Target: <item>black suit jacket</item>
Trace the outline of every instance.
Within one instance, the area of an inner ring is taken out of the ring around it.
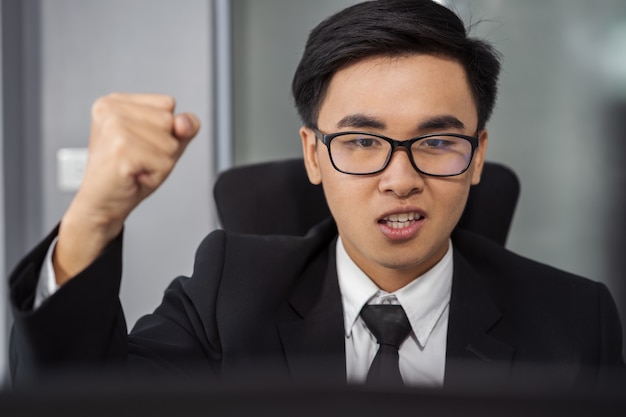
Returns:
[[[215,230],[198,247],[192,276],[176,278],[165,292],[162,304],[151,314],[140,319],[128,336],[117,294],[120,285],[122,241],[121,236],[91,265],[33,312],[34,289],[45,254],[54,232],[20,263],[9,280],[15,321],[11,345],[11,370],[14,381],[19,382],[47,371],[120,364],[134,371],[175,375],[218,375],[226,380],[269,376],[303,382],[346,383],[342,308],[334,258],[335,224],[329,220],[317,226],[306,237],[237,235]],[[614,303],[605,286],[520,257],[487,239],[458,230],[453,236],[454,268],[447,345],[445,386],[464,384],[498,386],[528,382],[564,386],[594,383],[623,368],[621,329]]]

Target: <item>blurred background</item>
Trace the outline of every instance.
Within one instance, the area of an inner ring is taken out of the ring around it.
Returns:
[[[71,200],[80,171],[81,152],[88,144],[91,103],[98,97],[113,91],[162,92],[176,96],[179,110],[197,112],[204,127],[164,186],[133,213],[126,226],[124,275],[121,296],[129,325],[158,305],[165,287],[176,275],[191,273],[194,251],[203,236],[218,226],[212,199],[212,184],[218,171],[233,165],[300,156],[299,122],[290,93],[290,82],[310,29],[324,17],[357,1],[337,0],[93,0],[1,0],[2,52],[1,151],[0,266],[7,276],[18,260],[56,225]],[[507,247],[525,256],[608,284],[626,324],[625,256],[626,236],[626,3],[622,0],[526,0],[441,1],[462,15],[473,35],[489,39],[504,56],[499,99],[490,124],[488,159],[509,165],[521,179],[522,191]],[[10,324],[5,285],[0,287],[0,373],[6,373],[6,337]]]

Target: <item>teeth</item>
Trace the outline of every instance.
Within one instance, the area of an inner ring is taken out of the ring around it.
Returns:
[[[408,213],[394,214],[387,217],[386,220],[391,221],[398,222],[396,221],[404,222],[412,220],[416,219],[414,218],[419,218],[419,214],[415,213],[411,212],[413,213]]]
[[[387,221],[387,226],[395,229],[399,229],[401,228],[408,227],[411,223],[410,221],[404,222],[397,222]]]
[[[422,217],[419,214],[414,212],[409,213],[405,213],[395,214],[390,215],[384,219],[387,226],[396,229],[402,228],[410,226],[413,221]]]

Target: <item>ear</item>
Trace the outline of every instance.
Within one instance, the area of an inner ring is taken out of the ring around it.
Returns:
[[[317,185],[321,184],[322,178],[317,151],[317,139],[313,130],[302,125],[299,132],[301,137],[302,143],[303,155],[305,166],[309,180],[312,184]]]
[[[488,142],[488,133],[486,129],[485,129],[480,132],[479,137],[479,145],[475,152],[473,162],[474,167],[473,167],[471,184],[474,185],[478,184],[480,181],[483,168],[485,160],[485,156],[487,148]]]

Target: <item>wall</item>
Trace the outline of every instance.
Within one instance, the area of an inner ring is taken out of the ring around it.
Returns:
[[[41,237],[41,168],[39,126],[39,38],[39,3],[35,1],[3,0],[1,4],[2,44],[2,160],[2,235],[1,256],[3,260],[2,271],[6,274],[32,245]],[[2,297],[2,313],[8,315],[8,309]],[[3,351],[2,362],[6,360],[6,345],[2,343]],[[1,324],[10,325],[11,317],[7,317]],[[7,281],[3,282],[2,292],[7,290]],[[3,330],[3,342],[7,335]]]
[[[126,224],[124,278],[120,296],[130,325],[137,317],[152,310],[159,302],[166,284],[178,274],[190,274],[195,248],[204,235],[214,227],[210,190],[212,182],[211,111],[211,69],[210,2],[206,0],[129,0],[56,0],[41,3],[42,75],[42,111],[44,202],[44,227],[46,231],[58,221],[73,195],[60,192],[55,185],[55,153],[62,147],[84,147],[88,141],[90,104],[99,96],[113,91],[160,92],[176,96],[179,110],[195,112],[201,119],[203,128],[165,184],[133,213]]]
[[[314,1],[296,0],[232,0],[233,11],[234,109],[234,155],[236,164],[301,156],[301,143],[298,131],[300,124],[291,94],[291,80],[302,53],[310,29],[330,14],[358,2],[354,0],[318,0]]]
[[[175,0],[68,0],[40,1],[2,0],[2,94],[0,127],[2,132],[0,187],[3,203],[0,208],[0,268],[7,273],[26,252],[56,225],[73,197],[73,192],[62,191],[57,184],[57,150],[64,148],[84,148],[88,145],[91,105],[97,97],[115,91],[168,93],[176,97],[179,111],[194,111],[204,124],[202,129],[162,188],[136,210],[126,223],[122,290],[121,297],[130,327],[142,315],[153,310],[159,303],[166,285],[177,275],[191,273],[194,252],[200,240],[215,227],[211,190],[213,178],[212,111],[212,2],[208,0],[187,0],[183,3]],[[6,375],[5,325],[9,322],[4,298],[6,289],[4,284],[0,291],[0,375]]]
[[[6,326],[8,321],[6,305],[7,289],[6,285],[0,285],[0,376],[5,375],[5,371],[7,367],[7,351],[6,347],[7,331]],[[5,232],[4,221],[5,215],[4,204],[0,204],[0,270],[4,273],[6,269],[5,264]],[[4,203],[4,170],[0,168],[0,202]],[[0,132],[4,131],[3,115],[4,113],[4,102],[0,99]],[[0,161],[4,161],[4,147],[2,141],[0,141]],[[3,75],[2,69],[3,58],[0,53],[0,80]],[[2,18],[2,9],[0,9],[0,33],[3,33]],[[3,92],[2,83],[0,83],[0,97],[3,97]],[[2,163],[0,166],[3,167]]]

